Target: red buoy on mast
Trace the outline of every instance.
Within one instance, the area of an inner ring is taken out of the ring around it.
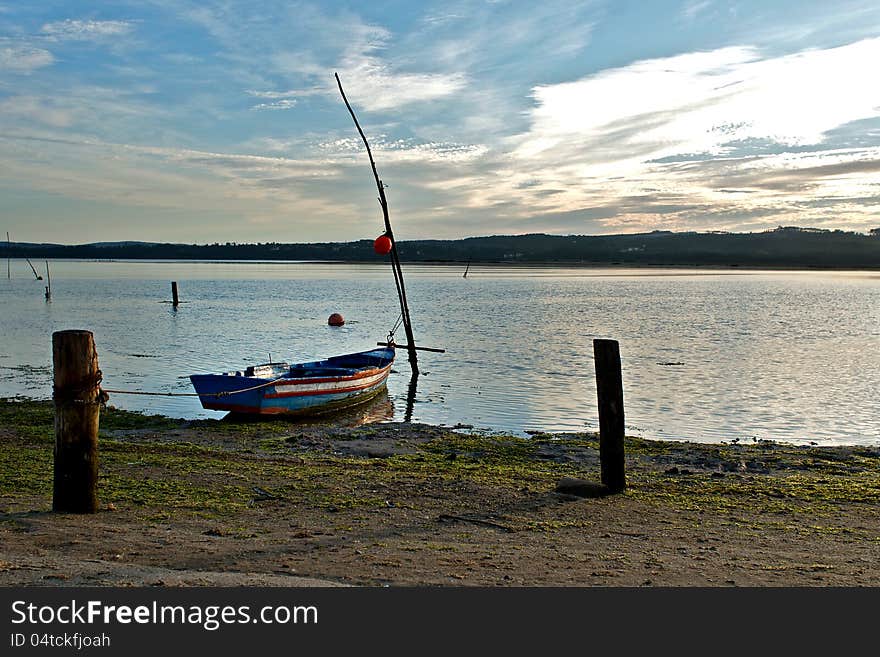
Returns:
[[[392,249],[392,240],[387,235],[383,234],[374,240],[374,251],[379,255],[388,255]]]

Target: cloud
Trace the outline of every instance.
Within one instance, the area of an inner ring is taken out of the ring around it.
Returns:
[[[257,98],[272,99],[284,99],[300,95],[301,92],[294,90],[276,92],[278,91],[267,91],[247,90],[247,94]]]
[[[73,122],[73,113],[64,104],[52,99],[48,99],[29,95],[10,96],[0,101],[0,117],[24,119],[57,128],[64,128],[70,126]]]
[[[381,56],[393,40],[393,34],[383,27],[365,22],[354,16],[342,16],[331,18],[321,14],[312,14],[306,17],[314,31],[347,35],[338,53],[329,60],[325,57],[323,63],[318,63],[313,56],[305,56],[298,52],[279,52],[272,60],[281,72],[304,76],[311,80],[327,80],[331,71],[338,71],[347,94],[354,104],[368,111],[387,111],[416,103],[434,100],[451,95],[461,90],[467,83],[467,77],[460,72],[442,73],[408,70],[391,64]],[[337,96],[338,90],[328,81],[303,91],[307,94],[319,90],[328,96]]]
[[[534,87],[529,130],[511,139],[510,175],[511,197],[541,212],[568,212],[597,204],[620,207],[619,221],[638,223],[637,211],[620,200],[641,198],[646,208],[657,211],[653,220],[688,217],[693,222],[698,207],[707,221],[728,211],[732,198],[742,212],[761,207],[769,218],[781,213],[791,215],[795,203],[804,203],[818,194],[844,197],[872,195],[867,189],[876,175],[877,138],[860,148],[837,148],[831,139],[855,122],[880,119],[880,88],[873,83],[872,61],[880,61],[880,39],[873,38],[834,48],[809,50],[768,59],[753,47],[732,47],[644,61],[603,71],[573,82]],[[642,196],[647,188],[680,194],[679,209]],[[868,221],[869,205],[861,209],[848,208],[851,224]],[[528,189],[512,187],[525,179],[541,181]],[[567,194],[538,195],[542,189],[567,189]],[[731,189],[743,189],[743,194],[730,194]]]
[[[684,19],[688,21],[692,21],[700,14],[709,8],[712,4],[711,0],[687,0],[684,5],[681,11],[681,14]]]
[[[338,102],[338,92],[331,76],[335,70],[342,76],[345,87],[360,108],[369,111],[385,111],[449,96],[461,89],[468,81],[460,72],[438,72],[433,62],[422,63],[402,53],[400,40],[387,28],[364,19],[349,9],[337,9],[333,14],[322,4],[298,3],[279,9],[254,10],[249,4],[234,1],[217,3],[156,0],[162,7],[207,32],[218,47],[216,56],[225,60],[227,76],[239,80],[248,80],[252,95],[270,100],[281,100],[317,96],[331,97]],[[267,104],[259,109],[284,109],[288,107]]]
[[[53,40],[65,40],[92,41],[106,38],[126,35],[133,30],[134,24],[129,21],[119,21],[115,20],[105,21],[67,19],[61,21],[57,21],[44,24],[41,29],[42,34]]]
[[[722,153],[728,143],[750,139],[768,139],[791,146],[821,143],[824,133],[850,122],[880,114],[880,88],[871,83],[870,62],[880,60],[880,39],[871,39],[838,48],[803,52],[772,59],[761,59],[755,49],[739,47],[681,55],[669,58],[641,61],[625,67],[602,72],[572,83],[536,87],[533,92],[537,107],[532,111],[532,129],[519,150],[524,155],[535,154],[576,137],[582,141],[628,125],[638,125],[653,117],[659,119],[621,144],[621,157],[627,157],[628,148],[651,143],[655,157],[692,152]]]
[[[281,99],[268,103],[262,103],[252,106],[251,109],[256,110],[285,110],[294,108],[297,104],[297,99]]]
[[[300,97],[306,97],[324,93],[324,89],[312,88],[314,89],[294,89],[286,91],[275,91],[247,90],[246,93],[251,96],[257,98],[272,101],[274,102],[261,103],[253,106],[250,109],[260,110],[267,109],[271,110],[284,109],[290,109],[296,106]]]
[[[324,161],[280,158],[104,142],[85,139],[62,140],[36,134],[25,137],[3,133],[0,137],[0,177],[6,186],[46,194],[48,199],[65,198],[65,207],[59,216],[70,217],[77,207],[98,207],[115,209],[126,217],[150,217],[146,222],[118,221],[108,227],[112,233],[133,236],[144,230],[163,236],[177,235],[187,239],[213,239],[222,234],[239,240],[284,239],[303,241],[301,231],[330,239],[339,228],[357,220],[364,214],[349,201],[333,193],[339,171]],[[258,232],[248,232],[241,219],[258,215],[274,219]],[[87,234],[95,229],[94,217],[83,216],[77,229]],[[65,223],[65,229],[74,230],[73,220]]]
[[[488,153],[489,149],[485,145],[448,142],[425,142],[412,139],[390,139],[385,135],[370,139],[371,149],[376,160],[386,164],[408,162],[412,163],[419,162],[466,162],[478,160]],[[346,137],[318,143],[316,148],[325,155],[348,161],[363,157],[364,147],[360,138]]]
[[[841,228],[877,223],[880,152],[880,92],[873,82],[872,62],[880,60],[877,40],[835,36],[835,47],[791,52],[792,42],[763,47],[753,37],[759,16],[699,37],[700,44],[737,43],[741,45],[637,61],[624,58],[675,47],[674,34],[605,51],[632,24],[601,3],[547,1],[535,5],[458,0],[389,17],[356,5],[270,3],[256,8],[240,0],[150,0],[150,22],[69,19],[49,14],[17,29],[30,40],[0,39],[0,66],[13,73],[35,71],[65,57],[65,64],[25,79],[7,74],[0,105],[5,134],[25,136],[0,164],[7,179],[46,195],[151,208],[246,218],[302,215],[304,239],[331,238],[335,224],[353,225],[376,212],[375,190],[363,146],[342,105],[332,75],[337,70],[371,144],[403,236],[497,232],[588,231],[765,227],[779,223],[802,225],[837,215]],[[722,3],[678,0],[665,18],[670,29],[692,33],[685,17],[703,21],[727,8]],[[226,223],[229,239],[243,239],[237,223]],[[595,68],[609,61],[624,63],[604,70]],[[85,52],[99,42],[102,52]]]
[[[187,165],[199,167],[226,178],[242,177],[251,180],[257,177],[270,178],[274,177],[297,176],[304,178],[332,177],[338,174],[338,170],[334,168],[334,161],[327,159],[298,159],[282,157],[271,157],[247,154],[221,153],[194,150],[150,147],[126,146],[131,152],[153,155]]]
[[[347,94],[358,106],[370,111],[385,111],[420,102],[435,100],[452,94],[463,88],[467,78],[461,74],[440,74],[408,73],[396,71],[376,57],[361,53],[349,53],[340,63],[339,68]]]
[[[44,67],[51,65],[55,61],[52,53],[42,48],[20,45],[3,45],[0,41],[0,70],[27,74]]]
[[[545,69],[582,52],[591,42],[594,29],[603,11],[597,3],[545,0],[540,3],[473,3],[442,14],[429,14],[421,20],[422,29],[411,36],[409,43],[428,41],[437,44],[428,48],[445,63],[472,69],[480,68],[483,75],[490,69]],[[521,57],[526,52],[532,56]]]

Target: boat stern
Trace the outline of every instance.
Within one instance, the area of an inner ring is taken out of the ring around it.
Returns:
[[[196,374],[189,377],[204,409],[213,410],[246,413],[259,413],[265,387],[255,387],[265,383],[265,380],[251,377],[237,376],[225,374]]]

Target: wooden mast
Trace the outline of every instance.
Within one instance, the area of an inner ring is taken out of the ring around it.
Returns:
[[[384,183],[379,177],[369,144],[366,137],[344,92],[338,73],[334,73],[335,77],[344,102],[365,145],[374,177],[377,185],[379,196],[379,202],[382,209],[386,235],[391,241],[391,260],[401,308],[401,317],[407,339],[408,358],[413,372],[416,376],[419,372],[417,361],[416,347],[413,335],[410,317],[399,256],[390,222]]]
[[[40,276],[37,272],[35,268],[29,259],[30,258],[26,258],[26,260],[31,268],[34,274],[36,280],[42,280],[42,276]]]

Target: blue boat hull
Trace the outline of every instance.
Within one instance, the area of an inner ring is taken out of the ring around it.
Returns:
[[[285,363],[274,363],[252,367],[243,372],[230,372],[222,374],[197,374],[189,376],[204,408],[237,413],[265,415],[306,415],[326,413],[364,402],[374,397],[385,388],[394,358],[394,348],[383,348],[289,366]]]

